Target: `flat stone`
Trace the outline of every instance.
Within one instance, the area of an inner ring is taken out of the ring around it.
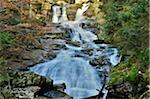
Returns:
[[[50,97],[53,99],[73,99],[73,98],[66,94],[66,93],[58,91],[52,91],[54,90],[50,91],[46,93],[45,92],[45,96]]]

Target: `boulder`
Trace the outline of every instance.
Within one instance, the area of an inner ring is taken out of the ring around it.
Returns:
[[[32,86],[40,86],[38,87],[42,86],[43,82],[44,83],[50,84],[48,85],[52,87],[53,86],[52,82],[53,84],[52,80],[49,80],[41,76],[35,74],[31,72],[21,72],[17,71],[19,72],[14,72],[11,74],[10,75],[11,79],[12,77],[13,79],[12,78],[10,84],[13,88],[21,87]]]
[[[73,98],[66,94],[66,93],[58,91],[50,91],[46,93],[45,92],[45,96],[49,97],[53,99],[73,99]]]
[[[88,62],[93,66],[100,66],[107,65],[108,64],[109,66],[109,62],[103,57],[97,57],[93,59]]]

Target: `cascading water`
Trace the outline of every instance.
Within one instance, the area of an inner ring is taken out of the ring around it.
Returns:
[[[83,6],[77,10],[75,21],[76,19],[76,21],[81,19],[83,16],[82,16],[84,12],[88,9],[89,5],[89,3],[85,4],[83,4]]]
[[[52,9],[53,10],[53,14],[52,21],[54,23],[59,23],[59,17],[61,13],[60,8],[60,6],[54,5]]]
[[[55,85],[56,84],[60,84],[65,83],[66,87],[65,92],[69,95],[73,97],[75,99],[80,99],[100,94],[98,90],[101,90],[103,85],[108,81],[104,82],[104,72],[108,73],[106,79],[109,80],[109,74],[111,66],[117,65],[120,61],[121,57],[117,49],[110,46],[106,44],[96,44],[92,41],[97,39],[97,36],[91,32],[83,29],[80,25],[83,21],[82,22],[83,19],[82,14],[88,9],[89,5],[90,4],[84,4],[82,8],[78,10],[76,16],[76,20],[74,21],[65,21],[61,23],[62,26],[71,30],[70,34],[72,42],[79,42],[80,44],[81,45],[77,46],[72,45],[64,43],[67,49],[61,49],[58,54],[56,58],[48,62],[42,63],[30,68],[31,71],[35,73],[49,78],[53,80]],[[95,66],[95,67],[90,64],[90,61],[98,57],[104,57],[104,59],[108,61],[107,62],[101,66]],[[56,23],[60,20],[55,20],[57,19],[56,12],[55,12],[58,7],[57,8],[54,6],[53,22]],[[83,51],[89,50],[87,49],[91,49],[91,54],[88,54]],[[105,98],[107,92],[103,92],[106,94],[102,97]],[[66,15],[62,15],[63,19],[63,16],[66,17]],[[63,13],[66,14],[66,12]]]
[[[64,5],[62,9],[62,15],[60,19],[60,22],[64,22],[68,21],[67,15],[66,12],[66,5]]]

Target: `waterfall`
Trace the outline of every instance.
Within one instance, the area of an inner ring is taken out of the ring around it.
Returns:
[[[100,94],[98,90],[101,90],[103,85],[108,81],[104,82],[104,77],[103,73],[105,73],[106,71],[107,76],[107,80],[109,80],[109,74],[111,67],[115,66],[116,65],[120,62],[121,57],[118,50],[116,48],[112,48],[110,45],[104,44],[96,44],[92,41],[97,39],[97,36],[93,33],[89,31],[83,29],[80,25],[84,21],[80,20],[83,16],[81,15],[88,9],[89,5],[90,4],[83,4],[82,8],[77,10],[76,19],[75,21],[67,21],[67,19],[64,20],[66,21],[62,21],[61,24],[64,28],[72,30],[70,32],[72,42],[78,42],[81,44],[77,47],[69,44],[65,44],[65,45],[67,49],[63,49],[59,50],[59,52],[56,58],[47,62],[35,65],[35,66],[30,68],[31,71],[39,75],[41,75],[53,80],[55,85],[56,84],[60,84],[65,83],[66,87],[65,92],[69,95],[73,97],[75,99],[80,99]],[[98,57],[103,57],[107,61],[104,65],[100,66],[93,67],[90,63],[90,61]],[[53,21],[51,22],[58,23],[58,13],[55,12],[58,11],[59,7],[54,5],[53,10]],[[87,49],[92,49],[90,55],[83,52],[83,50],[89,50]],[[62,17],[66,17],[66,8],[63,8],[63,12]],[[107,94],[107,91],[103,91],[104,93],[105,94],[103,98],[105,98]],[[110,62],[111,66],[109,64]]]
[[[65,22],[68,21],[66,10],[66,6],[65,4],[62,8],[62,15],[60,19],[61,22]]]
[[[76,22],[78,20],[80,20],[84,17],[82,16],[85,11],[89,8],[89,3],[86,4],[83,4],[83,6],[77,10],[76,17],[75,18]]]
[[[55,5],[54,5],[52,9],[53,10],[53,14],[52,21],[54,23],[59,23],[59,17],[61,13],[60,8],[59,6]]]

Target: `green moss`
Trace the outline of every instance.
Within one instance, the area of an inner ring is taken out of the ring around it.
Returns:
[[[111,78],[110,82],[109,80],[109,85],[114,85],[119,83],[123,81],[126,76],[126,73],[122,73],[116,69],[113,69],[113,70],[110,76]]]
[[[9,71],[7,70],[7,67],[5,66],[6,65],[6,60],[3,57],[0,57],[0,67],[1,69],[0,69],[0,83],[4,81],[8,81],[9,79],[12,79],[8,76]],[[0,85],[1,85],[1,84]]]
[[[7,81],[8,79],[7,74],[5,73],[1,74],[0,75],[0,82]]]
[[[143,77],[145,78],[143,79],[150,81],[150,77],[149,79],[150,75],[150,72],[145,72]]]
[[[131,81],[135,81],[137,77],[138,73],[138,68],[134,67],[133,66],[129,72],[129,76],[128,74],[127,80]]]
[[[129,62],[122,62],[122,63],[118,65],[118,66],[113,68],[111,72],[110,77],[109,85],[113,85],[118,84],[124,81],[128,76],[130,67],[127,67],[127,65],[130,66]]]

